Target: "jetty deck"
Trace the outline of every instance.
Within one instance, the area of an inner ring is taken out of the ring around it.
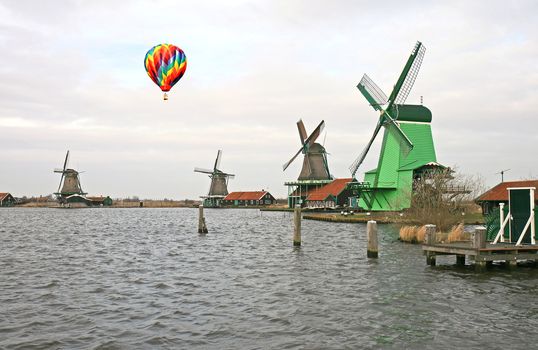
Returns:
[[[474,261],[515,260],[538,260],[538,246],[534,245],[525,245],[517,246],[513,243],[501,243],[495,244],[487,243],[485,248],[474,248],[470,242],[457,242],[453,243],[442,243],[431,245],[423,245],[422,247],[423,251],[438,255],[461,255],[470,256]]]
[[[430,237],[426,237],[426,241],[422,246],[422,250],[426,256],[427,264],[434,266],[436,263],[436,255],[455,255],[457,265],[464,265],[466,257],[475,262],[475,266],[477,270],[481,270],[494,261],[503,261],[511,267],[517,266],[517,261],[529,261],[538,262],[538,245],[523,244],[518,246],[514,243],[500,243],[494,244],[485,241],[485,229],[477,229],[474,233],[471,241],[456,242],[448,243],[440,243],[434,242],[433,233]]]

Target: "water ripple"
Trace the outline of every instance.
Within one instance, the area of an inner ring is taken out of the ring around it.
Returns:
[[[533,302],[538,285],[536,268],[528,267],[512,270],[495,267],[489,272],[478,274],[470,267],[458,268],[450,258],[439,257],[440,267],[427,268],[420,247],[398,243],[394,227],[380,225],[380,260],[368,260],[365,256],[365,226],[303,221],[303,246],[297,250],[291,246],[292,220],[290,213],[261,213],[255,210],[206,210],[206,220],[211,233],[205,236],[197,235],[197,209],[98,209],[76,210],[1,208],[0,216],[0,348],[4,349],[176,349],[307,349],[496,348],[526,349],[538,339],[530,330],[538,327],[538,307]]]

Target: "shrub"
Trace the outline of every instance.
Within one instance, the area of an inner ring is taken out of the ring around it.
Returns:
[[[462,214],[466,209],[466,205],[472,197],[481,186],[481,179],[456,174],[451,168],[443,168],[441,169],[433,169],[422,173],[413,181],[413,189],[411,195],[411,207],[407,211],[407,217],[410,222],[419,225],[432,224],[436,225],[437,231],[446,232],[452,227],[461,222]]]

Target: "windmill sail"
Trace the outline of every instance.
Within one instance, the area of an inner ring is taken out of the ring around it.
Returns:
[[[389,104],[385,110],[390,110],[394,103],[400,104],[405,101],[413,85],[421,65],[425,52],[425,48],[421,42],[417,42],[400,75],[389,98]]]
[[[302,144],[304,145],[307,138],[307,133],[303,122],[301,118],[297,123],[298,130],[301,143]]]
[[[283,171],[285,171],[294,160],[302,153],[303,149],[302,148],[297,151],[297,152],[289,161],[284,164],[283,165]]]
[[[194,172],[196,172],[208,174],[212,174],[214,170],[213,170],[202,168],[195,167],[194,170]]]
[[[364,74],[362,78],[357,87],[373,108],[377,110],[382,110],[381,106],[387,104],[388,98],[382,90],[370,79],[368,75]]]
[[[363,162],[374,141],[382,126],[382,125],[379,121],[371,138],[366,146],[359,156],[358,156],[349,168],[351,172],[353,178],[354,178],[357,171],[360,166]]]
[[[222,152],[221,150],[218,150],[217,157],[215,161],[214,170],[215,171],[220,168],[220,164]]]
[[[413,86],[421,66],[426,49],[423,43],[417,42],[410,57],[414,57],[412,64],[401,86],[400,90],[395,98],[395,104],[404,104]]]

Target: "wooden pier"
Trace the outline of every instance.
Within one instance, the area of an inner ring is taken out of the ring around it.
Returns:
[[[428,233],[422,248],[427,259],[429,265],[436,266],[436,255],[455,255],[457,265],[464,265],[466,257],[475,262],[475,268],[480,271],[484,269],[494,261],[504,261],[508,266],[513,267],[517,266],[517,261],[529,261],[538,262],[538,245],[522,245],[516,246],[515,243],[501,243],[493,244],[485,241],[485,229],[477,229],[474,234],[470,242],[438,243],[434,243],[434,231],[430,236]]]

